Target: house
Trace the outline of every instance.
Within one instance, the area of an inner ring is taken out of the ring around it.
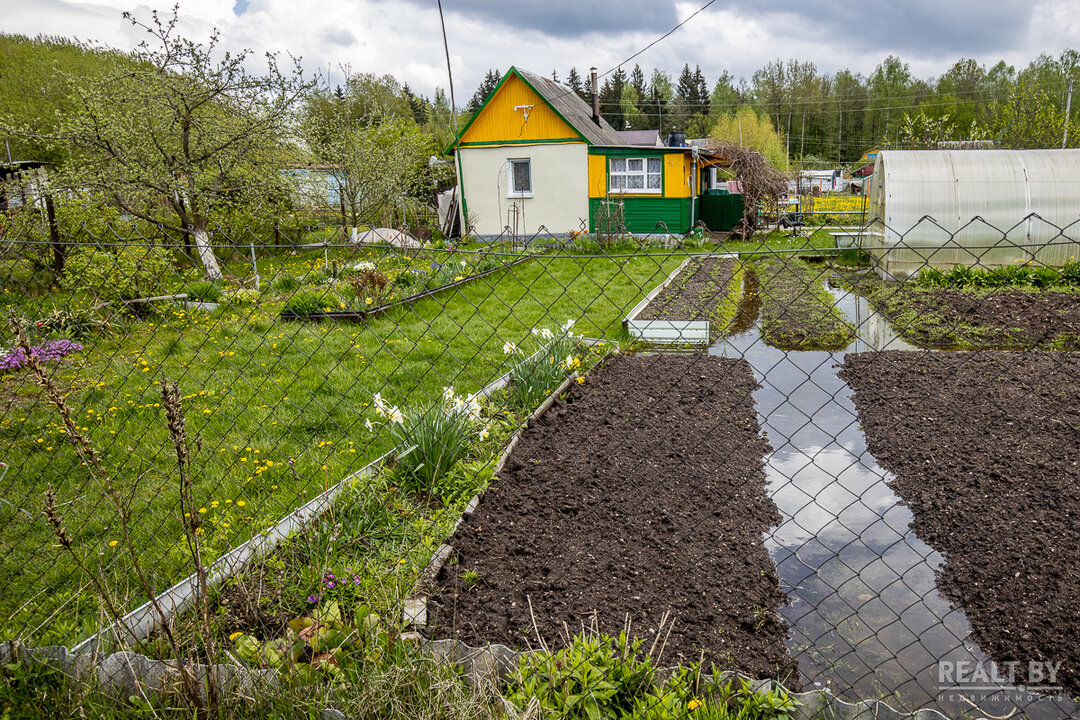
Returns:
[[[462,227],[484,238],[548,233],[558,236],[576,232],[615,229],[644,234],[655,232],[686,233],[694,226],[697,212],[696,198],[704,165],[717,160],[697,148],[633,144],[599,116],[594,78],[592,108],[569,88],[512,66],[447,151],[456,155]]]

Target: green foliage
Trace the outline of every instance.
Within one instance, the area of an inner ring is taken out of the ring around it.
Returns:
[[[533,702],[539,702],[539,718],[567,720],[678,720],[689,718],[708,720],[789,720],[800,704],[784,690],[754,691],[749,681],[715,679],[706,678],[698,665],[678,669],[662,684],[656,684],[657,673],[652,660],[643,650],[642,640],[628,638],[624,632],[617,638],[601,635],[578,635],[570,646],[553,654],[537,653],[522,657],[516,670],[505,683],[504,696],[521,709]]]
[[[356,610],[355,622],[347,622],[337,602],[330,601],[322,605],[309,616],[290,620],[284,637],[263,642],[242,632],[234,633],[231,637],[238,657],[253,667],[274,669],[285,674],[288,679],[298,684],[311,684],[325,677],[339,682],[345,679],[343,666],[353,665],[382,660],[391,649],[390,638],[378,615],[371,612],[367,606],[361,606]]]
[[[291,274],[284,273],[279,275],[272,281],[271,285],[272,289],[278,292],[285,293],[292,292],[299,288],[301,284],[300,280]]]
[[[591,720],[624,718],[631,715],[636,701],[649,693],[655,680],[655,670],[650,657],[642,651],[642,640],[628,638],[624,633],[618,637],[577,635],[570,646],[554,654],[538,653],[523,656],[516,671],[507,683],[505,697],[523,709],[534,697],[538,700],[543,718],[564,718],[568,720]]]
[[[533,332],[537,337],[547,341],[533,354],[527,357],[515,346],[509,343],[504,346],[504,353],[520,356],[520,360],[511,368],[506,387],[511,403],[518,408],[531,411],[558,386],[573,369],[580,365],[580,360],[575,355],[577,348],[568,326],[556,332],[544,328]]]
[[[80,250],[69,257],[65,275],[65,283],[71,290],[88,292],[98,299],[110,301],[129,300],[163,294],[174,272],[171,254],[159,247],[147,245],[143,246],[127,246],[117,249],[92,248]]]
[[[960,289],[979,288],[1030,287],[1045,289],[1062,286],[1073,286],[1080,285],[1080,263],[1068,263],[1060,269],[1046,266],[1034,267],[1027,265],[1004,266],[986,269],[967,266],[955,266],[945,273],[935,268],[925,268],[920,271],[915,282],[918,286],[929,288],[951,288]]]
[[[107,321],[88,309],[80,308],[55,310],[33,322],[23,324],[31,326],[35,333],[48,336],[57,336],[67,338],[85,338],[93,333],[108,330],[112,325]]]
[[[228,292],[225,297],[230,304],[238,307],[249,306],[258,302],[260,295],[256,289],[240,288],[235,290]]]
[[[748,106],[738,108],[734,113],[721,116],[710,132],[710,137],[723,142],[729,142],[758,152],[775,168],[786,169],[787,161],[783,137],[776,129],[768,116],[760,113]]]
[[[286,301],[284,310],[297,316],[309,317],[325,310],[327,302],[325,294],[308,291],[302,291],[294,294]]]
[[[392,441],[397,449],[397,468],[402,485],[408,489],[421,492],[431,492],[439,481],[468,453],[477,434],[475,429],[480,417],[480,406],[475,397],[456,398],[452,388],[447,387],[439,399],[423,408],[401,410],[384,402],[379,394],[374,397],[375,412],[386,419]],[[479,432],[479,439],[486,437],[488,432],[487,428]]]
[[[222,290],[220,284],[210,281],[200,281],[189,284],[184,288],[189,300],[208,303],[216,303],[220,301],[222,297]]]

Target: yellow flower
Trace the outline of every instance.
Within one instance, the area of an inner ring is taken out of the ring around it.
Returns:
[[[115,547],[118,545],[118,541],[117,540],[113,540],[108,543],[109,547]]]
[[[199,514],[204,514],[207,512],[207,508],[203,507],[200,507],[198,511]]]
[[[584,384],[585,380],[585,376],[581,376],[576,379],[577,384],[582,385],[580,384]]]
[[[699,707],[702,704],[696,699],[692,699],[687,706],[688,710],[693,710]]]
[[[244,633],[240,631],[237,631],[229,635],[229,637],[230,641],[234,641],[239,637],[243,635]]]
[[[238,507],[243,507],[246,505],[246,501],[242,500],[238,500],[236,503],[237,508]]]

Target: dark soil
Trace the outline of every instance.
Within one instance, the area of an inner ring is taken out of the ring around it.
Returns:
[[[691,261],[681,274],[663,289],[637,317],[642,320],[706,320],[710,322],[710,340],[714,341],[720,337],[733,332],[742,293],[742,285],[733,281],[741,265],[734,258],[707,258]]]
[[[946,558],[938,586],[969,616],[977,644],[996,662],[1037,660],[1063,663],[1057,680],[1073,695],[1080,693],[1080,378],[1080,356],[1036,352],[912,353],[892,352],[848,354],[840,374],[851,386],[871,453],[897,477],[892,485],[914,512],[913,531]]]
[[[759,286],[761,336],[769,345],[788,350],[842,350],[855,339],[855,331],[835,307],[835,300],[824,287],[823,280],[826,270],[822,267],[813,267],[794,257],[786,256],[757,262],[755,269]]]
[[[1070,293],[1027,291],[1012,289],[972,292],[949,289],[929,289],[872,280],[861,284],[857,289],[870,297],[876,309],[887,317],[905,339],[921,346],[943,348],[1080,349],[1080,295]]]
[[[502,643],[519,648],[535,646],[538,632],[551,648],[565,647],[567,629],[572,634],[595,620],[603,632],[617,634],[629,616],[634,635],[649,638],[666,612],[675,623],[662,658],[663,665],[704,660],[757,677],[785,678],[796,684],[795,661],[785,654],[786,626],[775,611],[786,599],[761,535],[781,520],[777,508],[766,495],[762,456],[769,448],[759,433],[751,394],[756,382],[746,361],[702,356],[654,355],[617,358],[588,376],[586,385],[576,386],[538,422],[527,430],[476,510],[451,540],[458,561],[443,568],[429,608],[436,636],[456,636],[469,644]]]

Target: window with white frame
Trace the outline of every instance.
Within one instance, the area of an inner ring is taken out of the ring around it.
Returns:
[[[614,192],[637,193],[659,193],[661,189],[662,165],[662,158],[657,157],[643,158],[630,158],[612,157],[609,162],[610,191]]]
[[[509,159],[507,168],[508,184],[508,197],[532,197],[531,168],[531,163],[529,159]]]

